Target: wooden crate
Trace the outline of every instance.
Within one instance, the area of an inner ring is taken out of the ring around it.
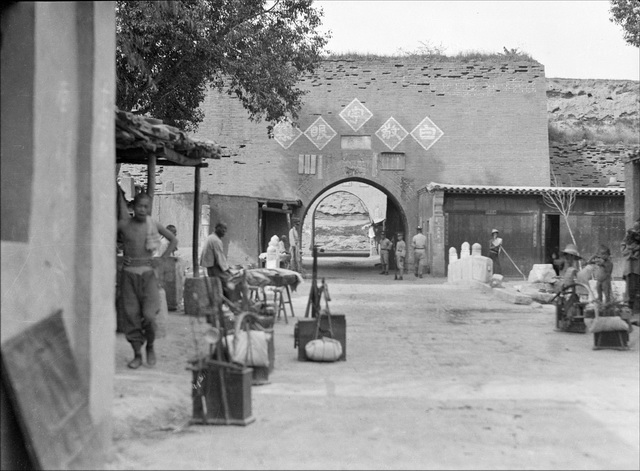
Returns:
[[[628,344],[629,334],[628,330],[619,330],[613,331],[598,332],[594,333],[594,350],[607,349],[628,350]]]
[[[215,425],[247,425],[256,420],[252,414],[251,393],[252,369],[236,367],[230,364],[226,365],[220,362],[208,360],[199,366],[192,368],[193,377],[192,384],[193,416],[190,423],[194,424]],[[228,417],[225,417],[223,391],[226,393],[226,398],[228,406]]]

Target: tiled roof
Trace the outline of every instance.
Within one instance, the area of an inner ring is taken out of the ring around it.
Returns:
[[[175,127],[163,124],[161,120],[142,116],[116,109],[116,124],[115,128],[116,140],[116,163],[146,163],[150,155],[156,155],[158,165],[206,166],[204,159],[220,159],[222,155],[221,147],[211,140],[197,139],[187,136],[185,132]]]
[[[615,187],[600,187],[596,188],[578,187],[538,187],[516,186],[465,185],[445,184],[430,182],[421,192],[433,192],[439,190],[449,193],[468,194],[501,194],[524,195],[541,195],[547,192],[560,193],[572,191],[579,195],[594,196],[598,195],[615,196],[623,196],[625,192],[625,188]]]

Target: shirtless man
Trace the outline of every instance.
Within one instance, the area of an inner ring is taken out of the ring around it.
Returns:
[[[128,367],[134,369],[140,367],[142,363],[141,349],[146,341],[147,364],[152,367],[156,362],[154,347],[156,324],[156,317],[160,309],[159,286],[152,260],[154,252],[160,244],[160,234],[170,242],[161,257],[168,257],[177,246],[178,241],[174,234],[151,218],[151,197],[144,192],[136,195],[133,201],[133,217],[125,210],[121,210],[117,229],[123,243],[122,300],[124,312],[124,334],[134,350],[134,358],[128,363]],[[123,209],[124,199],[119,191],[121,209]]]

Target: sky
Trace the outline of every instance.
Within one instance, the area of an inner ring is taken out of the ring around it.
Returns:
[[[610,21],[609,0],[492,1],[488,0],[466,1],[406,0],[315,0],[314,7],[324,10],[322,32],[333,32],[326,49],[333,53],[356,53],[384,55],[397,55],[399,50],[417,51],[422,43],[444,49],[445,55],[454,55],[460,52],[502,53],[504,47],[524,52],[545,66],[545,76],[551,78],[640,80],[640,50],[624,42],[622,27]]]

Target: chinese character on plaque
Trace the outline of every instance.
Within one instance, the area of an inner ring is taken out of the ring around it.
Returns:
[[[376,135],[389,149],[394,150],[397,146],[409,133],[391,116],[376,132]]]
[[[342,119],[355,131],[357,131],[374,115],[356,98],[349,103],[339,114]]]
[[[321,117],[319,117],[307,129],[303,134],[320,150],[337,134],[325,120]]]
[[[441,138],[444,133],[427,117],[425,117],[420,124],[417,125],[411,133],[412,137],[427,151],[435,142]]]
[[[274,138],[284,149],[288,149],[302,134],[302,133],[297,127],[293,127],[288,121],[284,121],[279,123],[273,128],[273,132]]]

